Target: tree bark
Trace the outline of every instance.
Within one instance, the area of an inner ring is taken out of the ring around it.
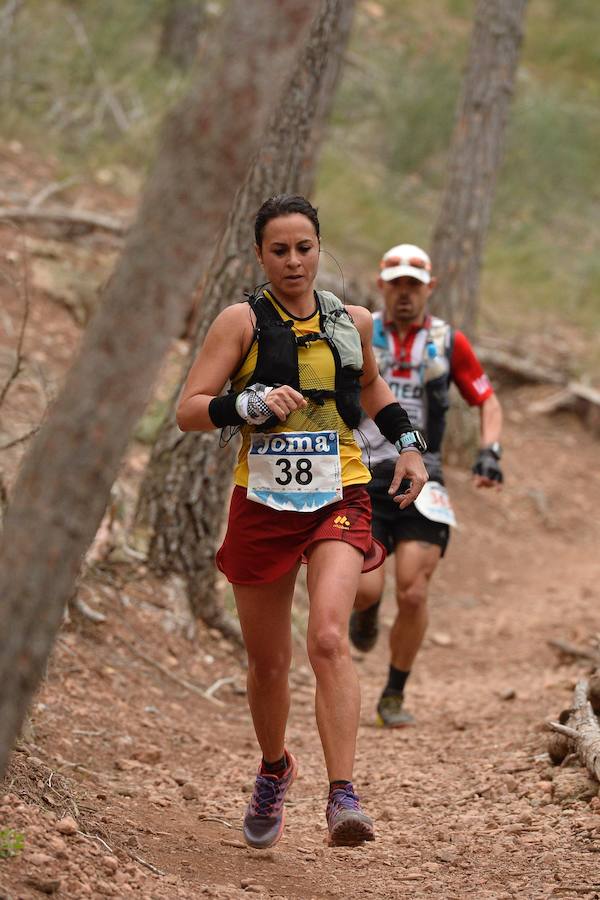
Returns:
[[[505,132],[523,35],[523,24],[527,0],[478,0],[468,64],[450,150],[447,182],[432,243],[433,270],[440,282],[432,297],[432,306],[435,312],[471,335],[476,321],[482,253],[489,223],[496,181],[502,155]]]
[[[194,63],[198,48],[199,35],[206,15],[204,0],[170,0],[163,18],[159,49],[159,56],[169,61],[184,71],[190,68]]]
[[[354,5],[353,0],[322,0],[305,45],[299,53],[292,77],[269,121],[265,136],[246,180],[236,195],[224,235],[217,248],[210,268],[203,294],[202,316],[193,338],[190,359],[191,363],[215,315],[230,303],[242,299],[242,285],[250,287],[255,283],[252,222],[256,211],[265,198],[276,193],[294,192],[307,176],[306,160],[315,161],[314,134],[316,118],[328,108],[343,50],[349,35]],[[173,396],[163,427],[156,443],[140,495],[137,521],[150,529],[149,564],[159,574],[178,572],[186,578],[193,613],[211,624],[221,624],[221,609],[215,586],[214,557],[227,505],[234,454],[230,446],[219,449],[219,432],[181,434],[175,423],[175,406],[181,384]]]
[[[66,602],[72,592],[81,560],[97,529],[132,428],[142,413],[169,341],[178,333],[193,290],[223,225],[225,214],[256,148],[276,80],[272,75],[284,64],[286,71],[295,42],[302,41],[312,8],[303,0],[232,0],[209,49],[204,75],[166,120],[155,163],[142,196],[139,213],[109,284],[102,304],[84,336],[81,352],[47,421],[30,449],[14,488],[0,548],[0,617],[4,627],[0,644],[0,778],[5,768],[8,752],[42,674]]]

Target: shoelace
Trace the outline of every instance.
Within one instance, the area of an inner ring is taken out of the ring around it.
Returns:
[[[273,808],[279,800],[283,785],[281,780],[270,776],[263,776],[259,775],[257,777],[251,803],[254,815],[265,816],[270,816]]]
[[[354,792],[353,787],[349,786],[345,788],[339,788],[333,791],[330,798],[330,802],[332,806],[336,806],[352,810],[360,810],[359,798]]]

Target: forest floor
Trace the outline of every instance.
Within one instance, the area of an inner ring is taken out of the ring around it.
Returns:
[[[300,776],[290,793],[285,834],[276,848],[260,852],[243,846],[240,825],[259,759],[246,703],[243,655],[217,632],[190,625],[181,584],[155,580],[140,561],[118,548],[107,561],[89,563],[78,596],[105,619],[94,623],[73,608],[62,627],[42,685],[0,791],[0,900],[28,900],[47,894],[58,898],[140,897],[149,900],[208,897],[236,900],[249,895],[265,898],[491,898],[600,898],[600,797],[576,762],[553,768],[548,757],[546,721],[570,705],[574,684],[589,668],[585,662],[561,656],[547,642],[560,638],[591,650],[599,645],[598,596],[600,591],[598,442],[572,416],[530,416],[527,408],[548,389],[522,386],[500,394],[506,410],[506,485],[502,493],[475,492],[466,468],[448,467],[448,485],[460,522],[431,587],[431,626],[407,689],[407,705],[418,719],[415,727],[387,732],[374,726],[374,709],[385,677],[387,632],[393,617],[392,584],[388,585],[378,646],[370,655],[355,655],[363,697],[355,780],[363,805],[376,822],[376,842],[357,848],[329,848],[326,843],[326,776],[314,718],[314,682],[302,641],[306,600],[299,590],[288,745],[299,759]],[[25,371],[4,402],[2,440],[24,431],[65,373],[81,333],[73,314],[39,283],[32,283],[30,317],[24,345]],[[23,303],[4,283],[0,290],[5,339],[0,360],[8,371]],[[122,468],[120,484],[132,495],[147,458],[147,448],[135,443]],[[5,230],[7,265],[19,265],[19,234]],[[4,478],[10,483],[23,447],[13,447],[2,456]]]

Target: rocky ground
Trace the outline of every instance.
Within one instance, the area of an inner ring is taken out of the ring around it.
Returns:
[[[464,467],[449,468],[449,487],[461,522],[431,588],[431,628],[409,684],[408,704],[419,720],[414,728],[389,732],[374,727],[374,709],[386,670],[386,634],[393,617],[393,595],[386,595],[381,640],[371,655],[355,657],[364,693],[355,782],[366,810],[376,819],[377,841],[365,847],[328,849],[324,814],[327,784],[313,713],[314,683],[302,643],[305,601],[299,590],[295,623],[298,638],[291,680],[294,698],[287,741],[299,760],[301,774],[290,794],[286,831],[277,848],[264,852],[247,849],[241,841],[240,823],[259,759],[246,706],[243,655],[217,632],[191,628],[181,584],[153,579],[140,561],[123,552],[89,566],[78,593],[86,608],[99,614],[95,623],[73,606],[60,634],[44,681],[0,792],[0,899],[27,900],[46,894],[58,898],[240,898],[249,895],[266,898],[481,898],[600,898],[600,800],[597,786],[573,760],[555,768],[548,759],[546,722],[570,704],[576,679],[590,670],[584,661],[560,656],[547,642],[560,638],[589,649],[598,646],[600,502],[597,441],[570,416],[530,416],[528,406],[546,392],[542,388],[519,388],[501,394],[507,413],[506,489],[499,495],[474,492]],[[38,285],[32,289],[30,324],[25,341],[26,372],[5,403],[2,438],[13,437],[34,422],[67,367],[80,333],[73,313]],[[18,329],[20,298],[2,287],[5,370]],[[123,468],[120,484],[126,501],[138,482],[148,450],[136,442]],[[4,477],[9,483],[23,448],[15,445],[3,457]],[[21,250],[11,231],[4,263],[19,266]]]

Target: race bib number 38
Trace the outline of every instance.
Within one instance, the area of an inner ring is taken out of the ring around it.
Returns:
[[[248,457],[249,477],[247,495],[249,499],[278,510],[311,512],[340,500],[343,496],[338,432],[330,431],[318,432],[286,432],[271,434],[256,433],[252,435]]]

